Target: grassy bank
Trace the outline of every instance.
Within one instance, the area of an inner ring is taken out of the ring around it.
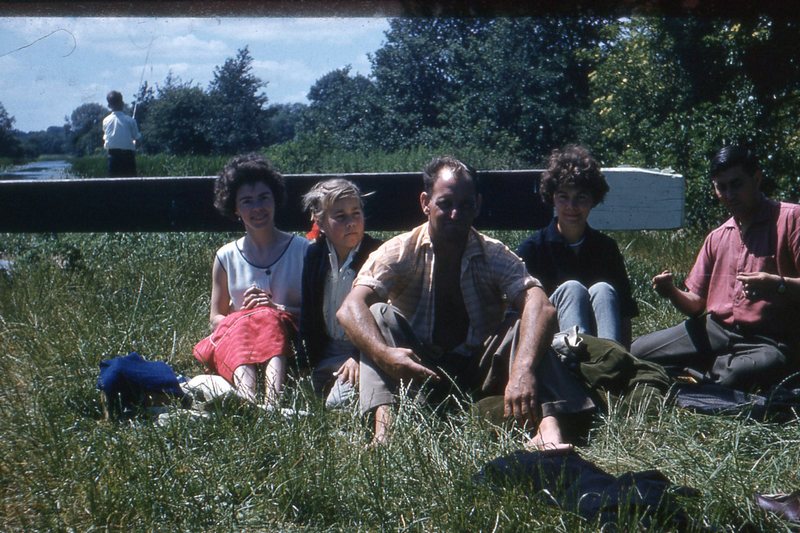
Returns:
[[[313,173],[399,172],[417,172],[427,164],[433,156],[448,152],[430,148],[408,149],[390,153],[375,151],[366,153],[349,151],[333,147],[314,137],[301,142],[291,142],[271,146],[263,150],[264,155],[284,174]],[[231,156],[177,156],[162,154],[156,155],[136,154],[138,176],[212,176],[218,173]],[[528,168],[524,162],[489,152],[470,150],[456,155],[471,163],[477,168],[489,169],[506,168]],[[84,178],[107,177],[107,163],[105,155],[96,155],[72,159],[72,173]]]
[[[368,434],[360,419],[352,413],[325,413],[304,382],[290,384],[284,404],[309,411],[309,416],[287,419],[276,413],[225,405],[202,421],[179,417],[163,427],[144,420],[117,424],[103,422],[95,384],[100,359],[134,350],[150,358],[167,361],[179,373],[194,375],[201,371],[191,356],[192,345],[207,332],[210,266],[214,250],[232,237],[224,234],[71,234],[63,235],[0,235],[0,252],[15,263],[11,275],[0,273],[0,370],[4,378],[0,394],[0,522],[5,530],[66,530],[123,529],[146,530],[364,531],[595,530],[596,526],[550,507],[524,486],[495,491],[472,482],[472,476],[487,461],[518,448],[519,436],[489,427],[466,412],[442,419],[413,404],[400,407],[398,437],[384,450],[367,451]],[[775,530],[785,525],[753,507],[752,492],[790,491],[798,487],[800,431],[796,422],[781,427],[730,417],[705,417],[662,405],[656,399],[648,406],[616,406],[596,419],[587,445],[580,448],[580,454],[612,473],[658,468],[674,482],[699,489],[701,496],[682,501],[700,528]],[[626,257],[643,314],[635,323],[636,334],[675,323],[680,317],[649,290],[649,276],[666,267],[685,273],[700,242],[698,235],[683,232],[615,234]],[[635,529],[635,517],[622,518],[620,531]],[[522,234],[498,234],[514,247]]]

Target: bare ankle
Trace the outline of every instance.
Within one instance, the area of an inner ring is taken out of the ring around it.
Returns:
[[[383,445],[387,443],[389,439],[393,418],[393,413],[390,405],[381,405],[376,408],[375,413],[375,432],[372,443],[375,445]]]
[[[554,416],[543,417],[540,423],[536,434],[525,443],[525,449],[544,451],[551,450],[571,450],[574,446],[564,441],[558,421]]]

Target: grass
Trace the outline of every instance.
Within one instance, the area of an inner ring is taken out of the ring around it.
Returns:
[[[145,419],[116,423],[103,422],[95,384],[100,359],[134,350],[150,358],[167,361],[179,374],[195,375],[201,371],[190,354],[194,343],[207,333],[210,266],[215,249],[232,235],[175,233],[171,234],[0,235],[0,256],[16,261],[11,276],[0,273],[0,400],[0,521],[3,530],[86,530],[413,531],[595,531],[599,526],[548,506],[524,484],[500,490],[474,483],[472,477],[487,461],[518,448],[521,438],[513,432],[491,427],[464,411],[442,418],[413,403],[402,403],[397,418],[397,437],[386,449],[367,451],[367,426],[353,413],[328,413],[310,393],[306,379],[291,382],[283,403],[309,411],[309,416],[291,418],[252,408],[223,405],[207,419],[176,418],[163,427]],[[613,403],[608,413],[597,416],[582,455],[613,474],[657,468],[676,483],[695,487],[702,495],[682,501],[697,528],[772,530],[786,529],[786,524],[754,508],[752,493],[796,490],[800,465],[800,433],[796,422],[782,426],[749,421],[746,417],[708,417],[662,405],[658,398],[641,404]],[[669,266],[681,277],[690,266],[701,239],[693,233],[616,233],[628,265],[643,315],[635,322],[637,333],[675,323],[680,318],[649,290],[649,276]],[[637,529],[636,517],[621,517],[620,531]],[[502,235],[513,248],[522,234]],[[668,524],[655,524],[651,530],[669,530]]]

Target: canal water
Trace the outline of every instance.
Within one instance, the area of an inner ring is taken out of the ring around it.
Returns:
[[[70,164],[66,161],[60,160],[54,160],[52,161],[40,161],[12,167],[4,170],[0,170],[0,180],[35,179],[68,179],[72,177],[69,173]]]

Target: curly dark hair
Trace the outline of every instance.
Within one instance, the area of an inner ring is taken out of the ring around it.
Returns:
[[[264,183],[271,189],[277,210],[285,204],[286,198],[286,192],[284,178],[278,171],[274,169],[269,161],[261,155],[256,153],[235,156],[229,160],[223,168],[215,182],[214,193],[214,206],[224,217],[236,220],[236,196],[240,187],[245,184],[250,185],[260,182]]]
[[[602,202],[609,188],[605,178],[598,164],[587,149],[578,145],[568,145],[561,149],[556,149],[551,152],[546,164],[546,170],[542,173],[540,181],[540,194],[545,202],[552,205],[555,192],[562,186],[576,187],[587,190],[592,196],[594,206]]]

